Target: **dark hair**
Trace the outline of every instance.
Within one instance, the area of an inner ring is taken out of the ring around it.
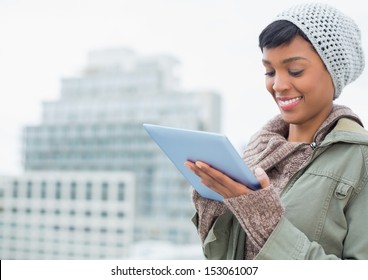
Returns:
[[[264,48],[274,48],[286,44],[291,43],[292,39],[299,35],[304,38],[307,42],[311,43],[308,38],[302,30],[292,23],[286,20],[277,20],[268,25],[259,35],[259,46],[262,52]]]

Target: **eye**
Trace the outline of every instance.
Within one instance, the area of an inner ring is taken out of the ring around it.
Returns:
[[[273,70],[269,71],[268,71],[264,74],[269,77],[273,77],[275,75],[275,71]]]
[[[300,76],[304,71],[304,69],[300,69],[302,70],[290,70],[288,71],[291,76],[296,77]]]

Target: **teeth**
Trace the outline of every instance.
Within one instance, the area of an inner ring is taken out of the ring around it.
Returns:
[[[282,106],[288,105],[297,101],[301,99],[301,97],[297,97],[289,100],[284,100],[286,101],[279,100],[279,104]]]

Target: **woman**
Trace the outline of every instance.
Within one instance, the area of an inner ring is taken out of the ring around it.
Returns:
[[[266,72],[266,86],[281,112],[252,137],[244,153],[244,160],[254,171],[262,189],[254,191],[236,182],[203,162],[185,162],[186,166],[200,177],[203,183],[223,196],[224,202],[214,201],[203,198],[194,190],[193,198],[197,213],[193,220],[203,243],[204,255],[209,259],[368,259],[368,135],[358,117],[347,107],[334,105],[333,100],[339,97],[345,85],[355,80],[363,72],[364,62],[359,29],[351,19],[332,7],[322,4],[311,3],[293,7],[278,15],[274,21],[263,30],[259,37],[259,45],[263,54],[262,62]]]

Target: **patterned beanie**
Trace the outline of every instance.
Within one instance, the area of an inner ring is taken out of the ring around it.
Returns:
[[[338,98],[345,86],[358,78],[364,69],[365,63],[362,47],[360,30],[354,21],[336,9],[326,4],[314,3],[307,3],[294,6],[280,13],[274,20],[286,20],[291,22],[303,31],[310,41],[320,56],[331,76],[333,81],[335,90],[334,99]]]

